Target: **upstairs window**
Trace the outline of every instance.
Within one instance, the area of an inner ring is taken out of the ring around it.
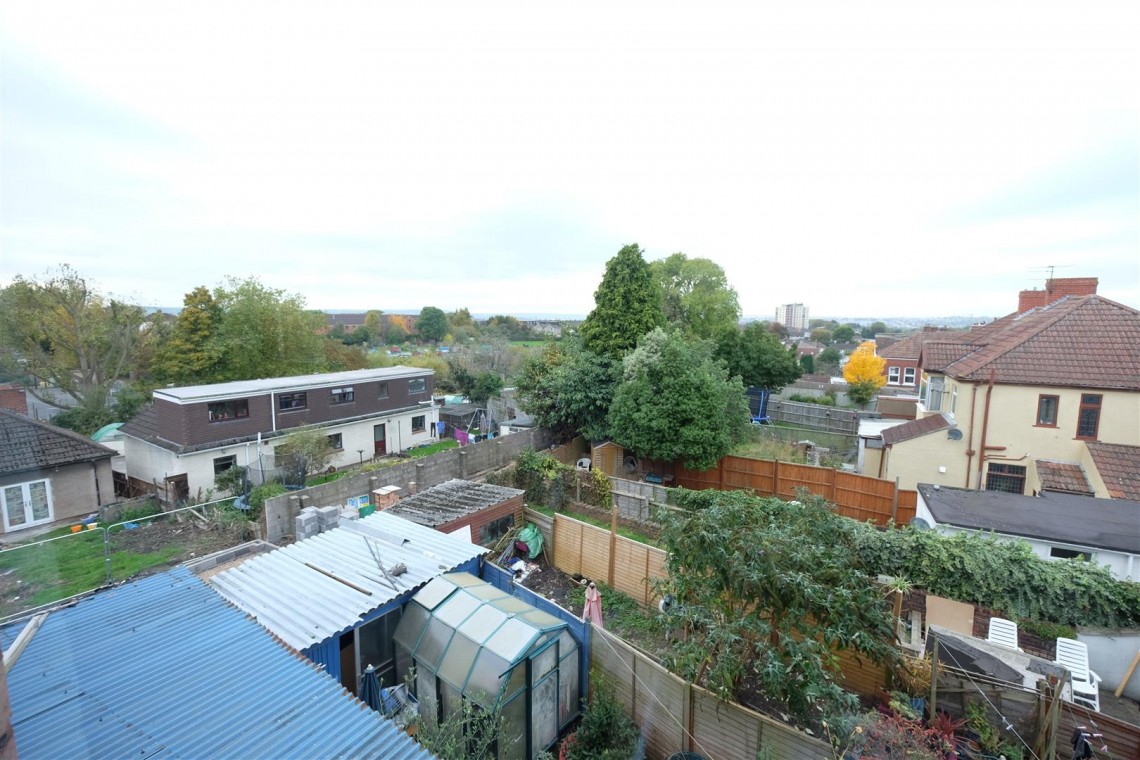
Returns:
[[[350,403],[354,401],[354,391],[352,387],[346,387],[342,388],[336,388],[332,390],[332,401],[333,405],[340,404]]]
[[[1038,405],[1036,426],[1056,427],[1059,396],[1053,395],[1040,395]]]
[[[888,369],[888,383],[894,385],[899,384],[900,378],[900,368],[896,366],[890,366]]]
[[[1026,471],[1026,467],[1008,464],[991,462],[988,467],[985,491],[997,491],[1018,494],[1024,494]]]
[[[278,395],[279,411],[285,411],[297,410],[307,408],[307,394],[303,392],[298,393],[287,393]]]
[[[943,399],[943,388],[944,378],[941,376],[931,378],[927,386],[927,391],[925,405],[927,410],[932,411],[941,411]]]
[[[223,421],[249,417],[248,402],[246,399],[240,399],[221,402],[208,403],[208,409],[209,421],[214,422]]]
[[[1077,438],[1088,440],[1096,440],[1098,433],[1102,396],[1095,394],[1082,394],[1078,415]]]
[[[903,384],[914,386],[916,377],[916,369],[912,367],[904,368],[903,379]]]
[[[415,394],[424,393],[426,390],[426,380],[423,378],[415,378],[408,381],[408,390],[409,394]]]
[[[380,382],[378,388],[378,399],[385,399],[389,398],[389,387],[387,382]]]

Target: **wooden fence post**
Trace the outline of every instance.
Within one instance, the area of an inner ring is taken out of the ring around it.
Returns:
[[[938,669],[939,641],[936,637],[934,644],[932,655],[931,672],[931,690],[929,704],[929,712],[931,716],[937,715],[937,697]]]
[[[897,525],[899,505],[899,478],[896,477],[894,486],[894,490],[892,502],[892,507],[891,518]]]
[[[776,497],[779,493],[780,465],[780,461],[777,457],[774,461],[774,465],[772,489],[771,495]]]
[[[830,494],[829,499],[832,503],[836,503],[836,479],[838,471],[834,469],[829,469],[830,475]]]
[[[612,507],[609,551],[608,574],[607,584],[612,588],[614,587],[614,581],[616,550],[616,541],[618,525],[618,506],[615,494]]]

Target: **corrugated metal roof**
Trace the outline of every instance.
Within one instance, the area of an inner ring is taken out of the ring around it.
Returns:
[[[286,649],[240,611],[233,608],[184,567],[91,596],[47,617],[7,676],[13,711],[13,724],[21,758],[135,757],[287,758],[346,757],[425,759],[432,756],[394,725],[345,693],[340,685],[302,657]],[[0,630],[0,639],[10,643],[23,624]]]
[[[304,650],[358,624],[367,614],[402,595],[409,594],[436,577],[484,554],[487,550],[453,535],[446,535],[395,516],[381,512],[277,550],[256,556],[209,579],[217,591],[297,650]],[[386,570],[402,562],[408,572],[388,579],[378,568],[375,556],[380,558]]]

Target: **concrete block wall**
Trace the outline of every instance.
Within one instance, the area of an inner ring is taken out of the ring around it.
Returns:
[[[539,450],[549,448],[554,437],[546,429],[533,429],[450,450],[420,459],[403,461],[398,464],[372,471],[356,473],[332,482],[293,492],[266,500],[263,513],[263,529],[267,541],[276,542],[289,535],[296,535],[294,518],[306,507],[342,506],[351,498],[366,496],[378,488],[390,485],[399,487],[408,495],[453,479],[470,479],[479,473],[505,466],[527,447]]]

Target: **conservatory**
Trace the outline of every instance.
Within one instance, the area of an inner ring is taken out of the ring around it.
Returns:
[[[482,709],[501,708],[503,727],[496,749],[499,760],[530,759],[553,744],[562,728],[579,714],[579,668],[578,645],[564,622],[465,572],[440,575],[417,592],[407,604],[395,634],[398,672],[405,673],[415,665],[414,685],[422,719],[433,723],[447,719],[463,709],[465,700]]]

